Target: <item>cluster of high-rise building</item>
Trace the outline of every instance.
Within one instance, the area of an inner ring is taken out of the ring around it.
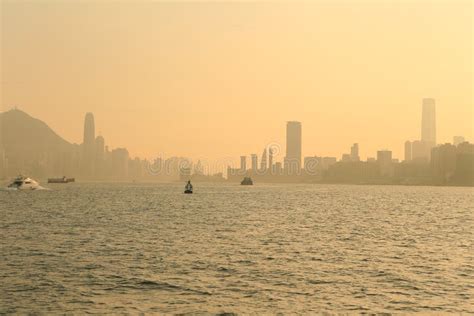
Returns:
[[[436,132],[436,108],[434,99],[428,98],[422,100],[421,136],[419,140],[406,141],[403,162],[393,158],[391,150],[377,150],[376,157],[361,161],[359,151],[359,143],[354,143],[350,148],[350,152],[343,154],[339,160],[335,157],[310,156],[302,157],[302,123],[290,120],[286,125],[286,143],[285,156],[280,158],[280,147],[274,144],[265,146],[261,155],[254,153],[240,157],[240,164],[239,168],[227,167],[227,181],[239,181],[244,177],[252,177],[255,181],[278,182],[393,183],[416,184],[461,184],[474,185],[474,145],[469,143],[461,136],[454,136],[452,144],[437,145]],[[85,114],[83,141],[80,145],[70,144],[61,139],[53,139],[47,147],[55,147],[56,151],[30,150],[33,145],[20,147],[19,151],[12,150],[12,140],[10,140],[10,152],[6,151],[0,139],[0,178],[24,172],[36,177],[45,177],[65,175],[85,179],[124,180],[131,179],[171,181],[191,179],[198,181],[224,181],[223,173],[218,173],[210,176],[209,166],[204,166],[199,160],[196,165],[189,159],[182,157],[158,158],[151,161],[138,158],[131,158],[126,148],[109,149],[101,135],[96,137],[94,115],[89,113]],[[24,113],[15,109],[11,114],[31,118]]]
[[[437,145],[436,140],[436,116],[435,99],[427,98],[423,100],[422,107],[421,140],[407,141],[405,143],[405,150],[404,161],[426,162],[430,162],[431,150]]]
[[[105,139],[100,135],[96,137],[95,130],[95,123],[93,113],[87,113],[84,122],[84,130],[79,173],[82,177],[91,179],[112,178],[122,179],[128,177],[130,168],[133,168],[134,161],[130,161],[128,149],[123,148],[117,148],[110,151],[108,147],[105,144]]]
[[[405,156],[402,162],[392,157],[392,151],[386,149],[377,151],[376,158],[369,158],[365,161],[361,161],[359,153],[359,143],[354,143],[350,149],[350,153],[343,154],[339,161],[334,157],[320,157],[316,156],[304,157],[302,166],[302,127],[300,122],[287,122],[286,133],[286,154],[282,163],[276,161],[271,145],[263,151],[259,168],[257,154],[251,154],[251,168],[247,167],[247,156],[240,156],[240,168],[228,167],[227,176],[228,180],[236,181],[240,178],[249,176],[262,181],[340,182],[361,183],[445,184],[474,184],[474,145],[467,143],[462,136],[455,136],[452,144],[437,145],[436,134],[436,109],[435,100],[431,98],[424,98],[422,102],[421,140],[407,141],[405,145]]]

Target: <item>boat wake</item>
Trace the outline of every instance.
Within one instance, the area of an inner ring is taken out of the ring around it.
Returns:
[[[8,187],[0,188],[0,191],[51,191],[52,189],[41,186],[39,186],[33,189],[23,189]]]

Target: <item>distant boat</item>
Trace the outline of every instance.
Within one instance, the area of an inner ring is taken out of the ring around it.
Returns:
[[[245,178],[241,181],[241,185],[253,185],[253,182],[251,178],[249,177],[243,177]]]
[[[184,193],[187,194],[192,194],[193,192],[193,187],[190,181],[188,181],[185,187],[185,189]]]
[[[25,190],[35,190],[40,188],[40,186],[38,182],[30,178],[19,175],[18,177],[14,179],[12,183],[8,185],[8,189]]]
[[[75,178],[68,178],[64,176],[61,178],[50,178],[48,179],[48,183],[66,183],[75,182]]]

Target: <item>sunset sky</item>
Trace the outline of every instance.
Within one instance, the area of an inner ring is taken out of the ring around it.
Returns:
[[[438,143],[451,142],[454,135],[462,135],[473,142],[473,1],[333,1],[225,2],[77,1],[1,1],[1,112],[15,106],[44,121],[69,142],[82,143],[84,114],[94,112],[97,130],[111,147],[127,147],[132,155],[150,158],[159,154],[215,159],[260,153],[267,143],[281,143],[284,150],[286,121],[299,120],[303,127],[303,155],[336,156],[349,152],[352,143],[359,142],[362,158],[375,156],[378,149],[393,149],[395,158],[403,158],[403,141],[420,139],[421,103],[423,97],[436,98]]]

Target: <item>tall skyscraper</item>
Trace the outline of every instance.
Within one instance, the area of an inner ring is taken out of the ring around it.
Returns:
[[[85,117],[84,126],[83,149],[83,170],[85,175],[89,176],[93,175],[94,171],[94,164],[96,157],[95,152],[96,148],[95,135],[95,128],[94,117],[92,113],[87,113]]]
[[[287,174],[292,175],[299,173],[301,169],[302,145],[302,130],[301,123],[296,121],[287,121],[286,136],[286,147],[285,168]]]
[[[247,169],[246,165],[247,157],[245,156],[241,156],[240,159],[240,170],[243,172],[245,172]]]
[[[274,153],[272,148],[270,147],[268,151],[269,151],[268,168],[269,171],[272,172],[273,172],[273,155]]]
[[[436,117],[435,100],[431,98],[424,98],[422,106],[422,124],[421,137],[421,141],[428,143],[432,147],[436,146]]]
[[[261,161],[261,171],[264,172],[267,170],[267,149],[265,148],[262,154]]]
[[[252,154],[251,157],[251,164],[252,172],[254,172],[255,173],[258,169],[258,159],[257,154]]]
[[[351,160],[354,161],[360,161],[359,152],[359,144],[355,142],[351,148]]]

